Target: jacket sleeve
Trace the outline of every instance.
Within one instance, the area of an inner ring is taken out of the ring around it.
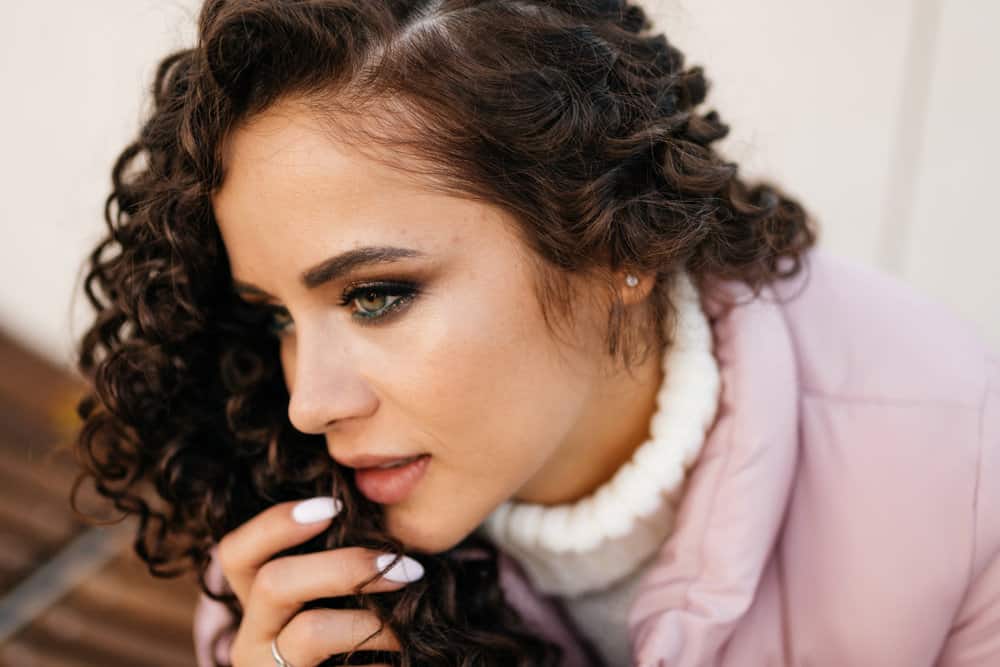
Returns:
[[[193,638],[197,667],[212,667],[217,663],[212,661],[212,641],[219,630],[229,625],[232,618],[227,608],[209,597],[202,591],[195,609],[193,620]],[[220,592],[229,590],[213,551],[212,558],[206,573],[206,580],[213,592]],[[222,639],[216,651],[215,658],[218,664],[229,664],[229,646],[232,640],[231,635]]]
[[[981,444],[974,508],[975,546],[973,553],[972,576],[965,596],[955,618],[937,663],[938,667],[983,667],[1000,665],[1000,359],[988,359],[988,381],[980,414]]]

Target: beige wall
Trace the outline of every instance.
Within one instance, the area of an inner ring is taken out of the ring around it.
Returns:
[[[760,0],[747,4],[722,0],[664,0],[655,4],[654,16],[693,63],[703,64],[714,85],[708,100],[732,126],[732,135],[721,143],[724,151],[743,165],[745,173],[774,178],[802,201],[820,221],[825,245],[891,271],[977,325],[996,349],[1000,349],[1000,214],[993,202],[1000,150],[1000,43],[993,37],[1000,22],[1000,4],[992,0]]]
[[[1000,134],[994,123],[1000,115],[1000,45],[990,30],[1000,24],[1000,4],[990,0],[758,0],[749,4],[724,0],[646,0],[657,25],[687,54],[689,63],[703,65],[713,85],[707,107],[716,107],[733,132],[721,145],[727,156],[740,162],[745,175],[772,177],[806,205],[822,224],[823,242],[832,249],[892,271],[970,320],[1000,349],[1000,218],[992,201]],[[0,80],[5,99],[0,108],[0,183],[0,324],[58,362],[67,362],[79,324],[72,330],[70,298],[83,254],[99,235],[111,161],[133,132],[148,101],[144,96],[158,57],[192,39],[197,1],[105,0],[82,3],[41,3],[30,0],[3,0],[5,19],[0,25]],[[78,298],[76,322],[87,312]]]
[[[82,331],[85,298],[78,296],[75,319],[70,309],[80,263],[103,229],[103,202],[110,189],[110,169],[116,155],[139,126],[141,111],[149,103],[144,94],[152,79],[158,57],[194,38],[195,0],[110,0],[42,2],[31,0],[0,0],[4,18],[0,23],[0,90],[4,91],[0,112],[0,280],[0,325],[56,362],[68,363],[76,331]]]

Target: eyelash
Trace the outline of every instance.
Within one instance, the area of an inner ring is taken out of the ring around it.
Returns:
[[[375,282],[350,285],[346,287],[338,304],[345,307],[367,294],[374,293],[379,297],[386,296],[395,296],[399,297],[378,311],[376,315],[360,315],[354,312],[354,317],[361,326],[372,326],[383,321],[410,302],[420,294],[420,287],[415,283],[404,281],[400,282]],[[280,336],[285,328],[275,323],[275,316],[280,314],[287,317],[287,310],[279,307],[269,307],[268,327],[273,335]]]

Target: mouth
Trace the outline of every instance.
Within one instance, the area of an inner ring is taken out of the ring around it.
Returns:
[[[390,505],[400,502],[410,495],[424,475],[430,460],[430,454],[422,454],[382,465],[356,469],[354,475],[355,483],[358,489],[365,497],[379,504]]]

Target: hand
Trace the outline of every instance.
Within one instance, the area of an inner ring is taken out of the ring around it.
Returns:
[[[328,497],[280,503],[262,512],[223,537],[216,550],[219,564],[230,586],[242,605],[244,615],[229,652],[233,667],[275,667],[270,646],[274,638],[283,658],[294,667],[313,667],[332,655],[353,649],[400,651],[399,639],[387,627],[363,644],[359,643],[378,629],[380,622],[375,614],[367,610],[335,609],[299,609],[308,600],[354,594],[357,586],[383,569],[394,557],[389,553],[380,566],[375,560],[384,553],[361,547],[347,547],[313,553],[272,558],[274,554],[310,539],[326,528],[340,507],[339,501]],[[384,575],[360,591],[373,593],[397,590],[422,576],[424,570],[415,560],[403,558]]]

